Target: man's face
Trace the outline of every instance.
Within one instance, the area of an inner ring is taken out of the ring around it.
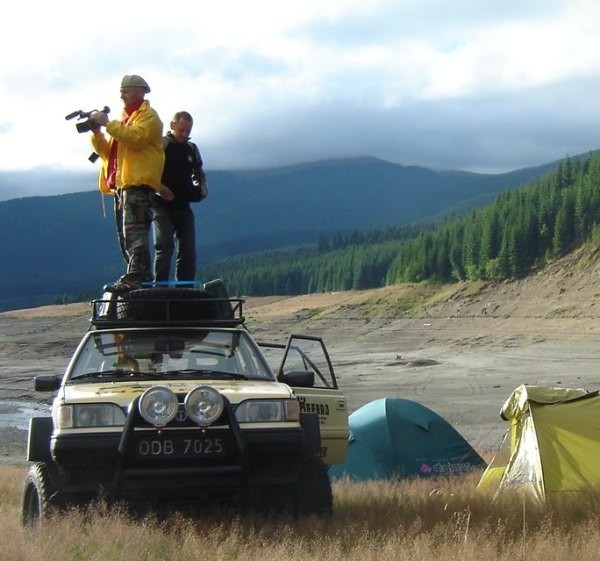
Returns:
[[[125,106],[129,105],[138,101],[144,99],[145,92],[144,88],[136,86],[127,86],[121,88],[121,98]]]
[[[180,119],[170,123],[171,132],[176,141],[180,143],[185,143],[189,138],[191,133],[192,127],[192,123],[184,119]]]

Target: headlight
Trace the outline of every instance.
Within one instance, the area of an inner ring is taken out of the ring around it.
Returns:
[[[80,404],[66,405],[62,406],[58,409],[55,421],[57,428],[105,427],[112,426],[123,426],[125,422],[125,414],[121,408],[114,404],[107,403],[105,404],[100,403],[98,404]]]
[[[145,391],[140,398],[138,404],[138,409],[143,418],[149,423],[157,427],[163,427],[176,417],[178,409],[179,403],[176,395],[168,388],[160,386],[156,386]]]
[[[187,394],[184,403],[187,415],[200,426],[207,426],[213,423],[221,416],[224,406],[223,396],[213,388],[206,386],[202,386],[196,388]]]
[[[288,400],[250,400],[240,403],[236,410],[236,417],[239,423],[283,422],[299,421],[299,405],[297,400]]]

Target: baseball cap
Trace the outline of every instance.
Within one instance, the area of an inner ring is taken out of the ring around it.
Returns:
[[[149,86],[145,80],[141,76],[137,75],[125,75],[122,80],[121,84],[121,88],[126,87],[140,87],[144,88],[146,93],[148,93],[151,91]]]

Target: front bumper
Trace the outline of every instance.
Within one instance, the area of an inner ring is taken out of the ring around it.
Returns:
[[[116,499],[186,500],[218,494],[236,493],[241,489],[271,485],[284,485],[292,483],[298,478],[306,448],[305,436],[301,427],[241,429],[231,408],[227,407],[220,424],[209,429],[185,428],[174,430],[151,429],[141,426],[135,412],[130,415],[122,433],[58,434],[51,438],[51,455],[61,474],[57,487],[60,492],[86,500],[98,495],[99,490]],[[184,449],[207,442],[223,447],[219,454],[189,454]]]

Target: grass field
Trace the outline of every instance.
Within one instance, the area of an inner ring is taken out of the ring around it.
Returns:
[[[447,480],[353,483],[339,481],[334,485],[335,513],[331,519],[268,520],[222,512],[197,518],[175,515],[166,520],[151,518],[133,520],[121,512],[101,506],[54,516],[37,529],[22,529],[19,514],[24,467],[3,466],[0,471],[0,558],[4,561],[192,561],[243,560],[279,561],[284,559],[341,561],[350,559],[363,561],[436,560],[458,559],[465,560],[589,561],[597,559],[600,548],[599,515],[600,495],[593,493],[565,499],[552,507],[537,510],[512,497],[492,505],[490,495],[475,490],[479,474]]]

